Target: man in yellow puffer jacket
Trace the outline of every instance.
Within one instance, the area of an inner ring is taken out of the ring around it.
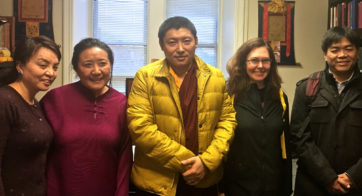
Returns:
[[[173,17],[168,19],[160,26],[158,35],[161,48],[165,54],[165,58],[145,66],[136,73],[129,96],[127,113],[129,128],[133,142],[136,146],[134,163],[131,177],[136,189],[136,195],[217,195],[217,184],[222,176],[222,160],[228,151],[230,142],[232,138],[235,125],[235,113],[230,98],[226,92],[225,80],[221,71],[207,64],[195,55],[198,42],[194,25],[185,17]]]

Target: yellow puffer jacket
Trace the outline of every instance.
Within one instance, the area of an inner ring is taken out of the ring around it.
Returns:
[[[132,139],[136,146],[134,163],[131,177],[134,184],[141,189],[154,194],[169,196],[175,195],[179,176],[186,169],[181,166],[181,161],[196,155],[185,147],[185,133],[183,125],[182,113],[177,88],[173,78],[169,72],[165,59],[147,65],[139,70],[136,74],[128,100],[128,108],[127,112],[128,120],[128,124]],[[222,160],[229,148],[229,144],[236,124],[235,117],[235,112],[230,99],[226,92],[225,81],[223,74],[217,69],[205,63],[200,58],[194,57],[198,67],[197,72],[198,89],[197,93],[198,99],[198,119],[199,127],[198,131],[199,143],[199,156],[209,171],[208,175],[196,187],[208,187],[218,182],[222,176]]]

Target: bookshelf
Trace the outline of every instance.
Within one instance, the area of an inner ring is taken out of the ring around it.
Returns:
[[[349,27],[353,29],[358,32],[361,38],[361,43],[362,41],[362,0],[329,0],[328,3],[328,29],[336,26]],[[361,71],[362,71],[362,46],[359,51],[360,53],[360,58],[358,65]]]
[[[328,19],[328,28],[329,28],[337,26],[350,27],[360,32],[361,32],[362,28],[362,1],[360,0],[329,0]]]

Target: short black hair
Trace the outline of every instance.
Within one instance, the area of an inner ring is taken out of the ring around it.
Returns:
[[[0,86],[12,83],[20,76],[16,68],[18,64],[26,65],[33,56],[38,52],[40,48],[46,48],[52,51],[57,56],[59,63],[61,59],[60,45],[56,44],[53,40],[43,35],[35,37],[22,37],[16,40],[15,50],[13,56],[14,62],[7,62],[5,67],[0,67]]]
[[[90,48],[97,47],[103,49],[108,54],[108,58],[112,67],[113,67],[114,59],[113,53],[111,49],[107,44],[103,42],[98,39],[94,38],[86,38],[82,40],[79,43],[74,46],[73,56],[72,57],[72,61],[73,69],[77,72],[79,59],[81,53],[85,50]]]
[[[326,53],[329,47],[333,44],[338,42],[344,37],[349,41],[358,49],[361,47],[361,38],[358,33],[350,28],[344,27],[336,27],[329,29],[324,35],[322,40],[322,44],[321,46],[324,53]]]
[[[56,44],[53,40],[45,36],[39,36],[37,37],[25,37],[21,39],[17,40],[15,48],[14,57],[14,61],[17,63],[26,64],[30,59],[39,49],[43,47],[48,49],[55,53],[60,62],[61,58],[60,46]]]
[[[166,32],[170,29],[175,29],[177,30],[181,28],[187,28],[193,34],[194,38],[197,38],[197,32],[195,27],[193,23],[188,19],[184,17],[180,16],[175,16],[167,19],[163,22],[159,28],[158,35],[159,40],[162,45],[163,38],[165,37]]]

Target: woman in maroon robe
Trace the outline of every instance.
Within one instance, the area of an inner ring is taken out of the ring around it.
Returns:
[[[57,88],[47,93],[41,101],[48,119],[54,131],[54,144],[49,154],[48,173],[48,196],[77,196],[81,195],[94,196],[119,196],[128,195],[129,177],[132,160],[131,151],[131,142],[127,128],[126,115],[126,97],[106,84],[110,81],[113,62],[113,55],[111,50],[105,43],[93,38],[88,38],[81,41],[75,46],[72,61],[73,67],[79,77],[80,81]]]

